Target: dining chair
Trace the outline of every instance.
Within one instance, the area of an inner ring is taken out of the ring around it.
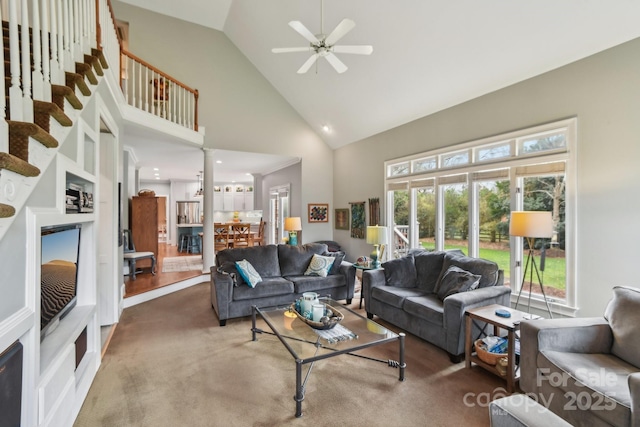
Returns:
[[[256,246],[261,246],[265,244],[264,237],[265,223],[266,222],[261,220],[258,229],[257,235],[253,236],[253,245]]]
[[[246,223],[231,224],[231,230],[233,237],[232,244],[233,248],[242,247],[253,246],[252,235],[251,236],[250,224]]]
[[[228,224],[218,223],[214,223],[214,251],[218,252],[217,251],[229,248],[232,242],[232,237],[230,234],[230,228]]]
[[[129,272],[128,274],[132,280],[136,280],[136,262],[145,259],[151,259],[152,264],[151,267],[151,273],[155,276],[156,258],[154,252],[149,251],[137,252],[135,247],[130,230],[126,229],[123,232],[124,248],[123,253],[124,261],[129,263]]]

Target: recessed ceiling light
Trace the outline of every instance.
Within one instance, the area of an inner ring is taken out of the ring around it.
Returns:
[[[161,178],[158,176],[156,176],[155,179],[158,180]]]
[[[251,176],[251,174],[249,173],[244,174],[247,176]]]
[[[156,167],[152,169],[155,171],[159,171],[159,168]]]
[[[331,129],[328,125],[327,126],[326,124],[322,126],[322,130],[326,133],[330,133]]]
[[[221,160],[217,160],[216,162],[217,164],[221,164],[223,162]]]

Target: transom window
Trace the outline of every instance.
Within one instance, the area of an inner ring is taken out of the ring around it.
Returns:
[[[575,312],[576,294],[573,237],[575,233],[575,174],[576,118],[509,133],[385,162],[386,211],[390,232],[390,248],[386,252],[391,257],[401,257],[411,248],[423,248],[433,250],[461,249],[466,255],[494,260],[505,273],[505,285],[512,287],[512,302],[521,291],[520,308],[527,309],[521,304],[531,296],[531,306],[546,310],[542,296],[543,287],[554,311],[570,315]],[[509,236],[510,212],[519,210],[550,211],[554,222],[553,238],[534,240],[535,249],[539,261],[542,251],[546,254],[545,271],[541,272],[542,285],[534,277],[530,286],[530,277],[523,278],[523,259],[529,249],[527,239]]]

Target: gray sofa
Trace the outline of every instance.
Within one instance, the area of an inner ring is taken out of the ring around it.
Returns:
[[[244,248],[226,249],[216,253],[216,266],[211,266],[211,303],[222,327],[228,319],[251,315],[253,305],[260,307],[267,307],[291,303],[301,296],[305,292],[316,292],[323,296],[329,296],[335,300],[345,300],[350,304],[354,294],[355,268],[351,263],[344,261],[344,252],[328,252],[326,244],[311,243],[300,246],[282,245],[269,245]],[[336,257],[326,277],[314,275],[304,275],[314,254]],[[253,289],[247,285],[238,272],[235,263],[246,259],[253,266],[262,279]]]
[[[503,286],[503,273],[494,262],[465,256],[458,252],[440,252],[412,251],[407,256],[383,263],[383,269],[363,271],[362,282],[367,315],[370,319],[375,315],[447,351],[454,364],[461,361],[464,354],[465,329],[464,314],[466,309],[493,304],[509,306],[510,288]],[[476,324],[474,337],[481,331]]]
[[[520,388],[575,426],[640,426],[640,327],[640,289],[618,286],[613,288],[613,298],[608,305],[602,318],[570,318],[526,321],[521,324],[521,369]]]

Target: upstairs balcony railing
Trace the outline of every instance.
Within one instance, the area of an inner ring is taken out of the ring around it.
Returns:
[[[122,60],[121,85],[127,104],[193,130],[197,130],[198,123],[197,116],[197,109],[198,91],[187,86],[138,57],[122,49]]]
[[[0,85],[0,96],[4,99],[9,95],[5,108],[0,108],[0,151],[8,152],[8,136],[5,121],[10,110],[11,120],[33,122],[33,101],[38,100],[51,102],[51,85],[65,85],[66,72],[76,73],[76,63],[83,63],[85,55],[91,55],[100,50],[110,67],[104,71],[120,84],[127,103],[169,121],[197,131],[198,92],[146,62],[123,50],[110,0],[0,0],[0,18],[8,28],[9,38],[8,46],[2,41],[3,52],[8,50],[10,69],[5,71],[4,62],[0,60],[0,73],[5,76],[5,84]]]

